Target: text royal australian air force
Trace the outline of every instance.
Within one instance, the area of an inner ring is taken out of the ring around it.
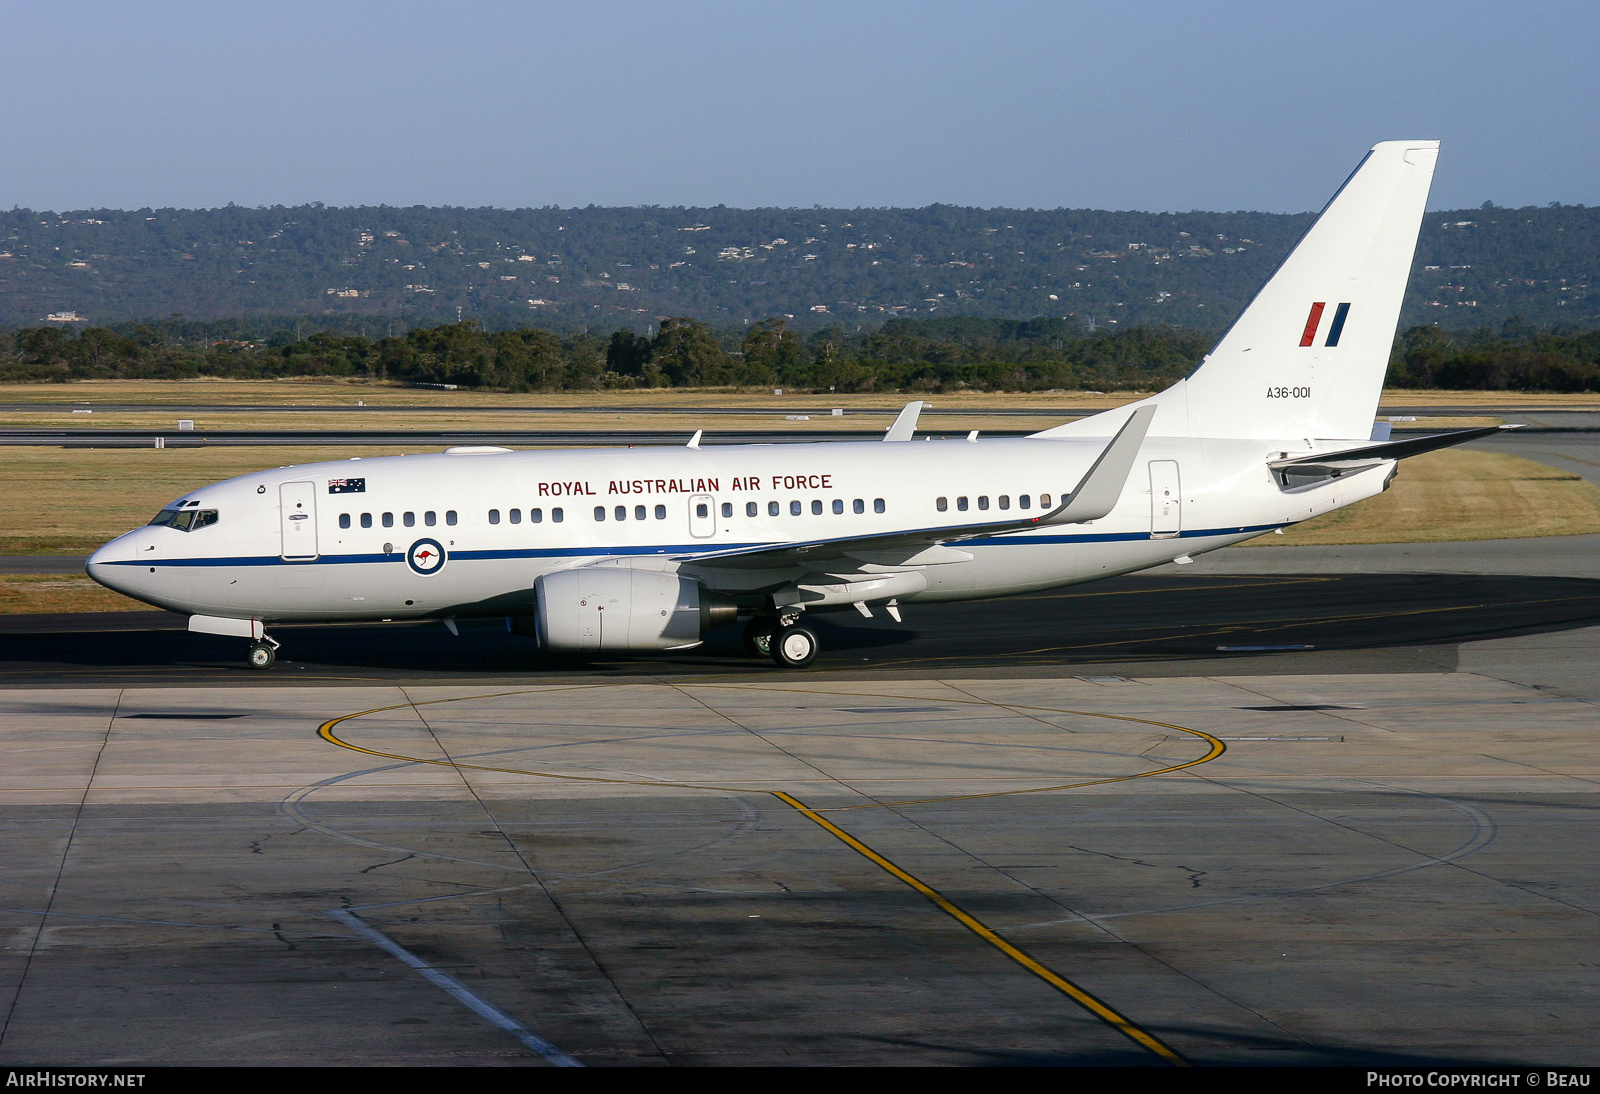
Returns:
[[[694,478],[670,478],[607,480],[604,495],[643,495],[704,494],[721,492],[723,479],[719,477],[698,477]],[[792,490],[799,489],[832,489],[834,475],[826,473],[801,473],[768,476],[756,475],[733,476],[728,481],[728,490],[736,492]],[[536,484],[537,495],[543,497],[600,496],[602,492],[589,480],[574,481],[542,481]]]

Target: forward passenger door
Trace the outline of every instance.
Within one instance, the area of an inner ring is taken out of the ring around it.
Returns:
[[[287,560],[307,560],[319,557],[318,543],[315,484],[311,482],[292,482],[280,484],[280,513],[281,557]]]

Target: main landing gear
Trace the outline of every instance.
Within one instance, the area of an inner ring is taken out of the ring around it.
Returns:
[[[816,657],[821,647],[816,636],[809,628],[797,624],[799,613],[787,613],[781,616],[758,615],[750,619],[743,632],[743,641],[748,652],[754,657],[769,657],[782,668],[798,668],[808,666]]]
[[[771,657],[782,668],[800,668],[810,664],[819,653],[819,643],[814,633],[804,626],[792,625],[777,630],[771,641]]]
[[[280,643],[264,634],[249,649],[247,657],[248,664],[254,669],[263,670],[269,668],[276,662],[276,651],[279,647]]]

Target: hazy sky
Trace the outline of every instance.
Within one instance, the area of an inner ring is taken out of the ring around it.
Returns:
[[[1578,2],[1178,3],[901,2],[813,0],[786,3],[625,0],[568,2],[83,2],[8,0],[0,9],[0,203],[43,209],[240,204],[557,205],[920,206],[935,202],[988,206],[1301,211],[1318,208],[1375,140],[1440,137],[1444,140],[1432,207],[1600,202],[1600,82],[1593,57],[1600,38],[1600,2]]]

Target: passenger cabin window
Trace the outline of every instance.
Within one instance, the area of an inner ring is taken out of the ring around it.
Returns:
[[[1045,509],[1051,508],[1051,495],[1047,494],[1041,494],[1039,500],[1040,508]]]
[[[790,501],[790,514],[794,516],[799,516],[802,512],[802,503],[797,500]]]
[[[865,512],[864,499],[854,499],[852,503],[852,509],[854,514],[861,514]]]
[[[768,504],[768,515],[776,517],[776,516],[780,515],[780,503],[776,501],[770,501]]]
[[[543,519],[543,512],[542,508],[533,508],[529,510],[529,519],[530,523],[542,523]]]
[[[427,510],[424,514],[424,524],[429,527],[436,526],[437,522],[436,512]]]
[[[880,514],[884,513],[886,510],[885,499],[879,498],[874,500],[874,512]]]
[[[564,521],[564,509],[560,507],[554,507],[551,512],[551,516],[552,522],[559,523]]]
[[[965,512],[969,509],[969,499],[965,496],[959,496],[957,499],[957,510]]]
[[[371,513],[362,513],[360,517],[360,526],[365,529],[373,527],[373,521]]]
[[[821,500],[813,500],[811,503],[811,511],[813,515],[821,515],[823,512],[823,504]]]
[[[1018,499],[1019,507],[1023,509],[1029,509],[1031,505],[1031,499],[1029,495],[1021,495]]]
[[[598,522],[602,522],[606,520],[606,511],[604,506],[596,506],[594,509],[594,519]]]
[[[842,499],[834,499],[831,504],[832,511],[835,515],[844,513],[844,504]]]
[[[990,507],[990,500],[988,496],[979,496],[977,500],[978,510],[988,510]]]
[[[351,526],[351,515],[347,513],[339,515],[339,527],[342,529],[349,529]]]
[[[634,513],[634,519],[639,520],[645,520],[647,517],[647,508],[643,505],[636,505]]]
[[[627,506],[615,506],[614,513],[615,519],[619,521],[623,521],[627,519]]]
[[[947,511],[949,506],[948,497],[938,497],[936,500],[936,509],[941,512]]]
[[[1011,499],[1009,495],[1002,495],[998,497],[998,507],[1002,510],[1009,510],[1011,506]]]
[[[499,509],[490,509],[488,512],[488,523],[492,525],[498,525],[501,519],[501,515]]]
[[[723,518],[731,518],[734,512],[732,504],[724,502],[721,506],[721,510]]]
[[[667,507],[663,504],[657,504],[655,507],[655,519],[662,520],[666,519],[667,513]]]
[[[520,524],[522,520],[522,515],[520,509],[511,509],[508,514],[509,522],[514,525]]]
[[[707,504],[703,503],[696,503],[695,512],[696,517],[704,519],[709,517],[709,508]]]
[[[445,512],[447,526],[455,526],[457,523],[457,512],[453,510]]]
[[[386,512],[382,514],[382,526],[386,528],[392,528],[394,525],[394,516],[392,512]]]
[[[758,502],[747,502],[745,509],[747,517],[756,517],[759,512]]]
[[[415,514],[412,512],[406,512],[403,516],[403,525],[406,527],[413,527],[416,522]]]

